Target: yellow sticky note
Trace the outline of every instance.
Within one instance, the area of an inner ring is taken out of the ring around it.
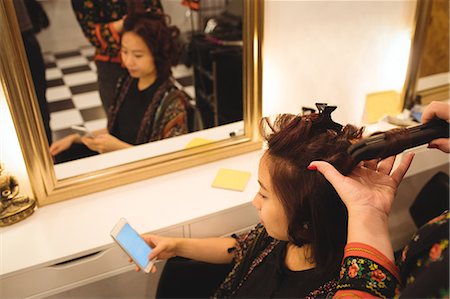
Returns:
[[[197,138],[193,138],[185,147],[186,149],[206,144],[213,142],[215,141],[210,139],[201,138],[195,137]]]
[[[372,123],[376,122],[381,118],[387,115],[394,116],[402,112],[402,103],[399,92],[393,91],[385,91],[383,92],[371,93],[366,96],[364,119],[365,123]]]
[[[242,171],[222,168],[220,168],[212,184],[212,187],[219,188],[228,189],[238,191],[243,191],[248,183],[251,173],[246,171]]]

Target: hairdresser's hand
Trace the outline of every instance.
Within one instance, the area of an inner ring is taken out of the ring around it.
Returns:
[[[66,150],[74,143],[80,141],[80,135],[78,134],[72,134],[63,138],[52,143],[52,144],[49,149],[50,153],[53,157]]]
[[[175,238],[162,237],[157,235],[143,235],[142,237],[147,244],[153,249],[149,256],[149,260],[157,259],[160,260],[168,259],[176,256],[176,250],[179,239]],[[155,273],[157,269],[154,265],[151,273]],[[136,266],[136,271],[140,271],[140,267]],[[130,258],[129,260],[131,263],[132,261]]]
[[[337,171],[333,166],[326,162],[322,161],[315,161],[310,164],[316,167],[334,187],[345,204],[349,213],[375,213],[380,216],[385,217],[389,215],[392,203],[399,185],[410,165],[413,157],[413,153],[406,153],[398,167],[392,172],[395,156],[389,157],[378,162],[374,161],[365,161],[359,164],[348,176],[344,176]]]
[[[425,123],[429,122],[433,117],[437,117],[444,120],[448,122],[450,121],[450,104],[443,102],[438,102],[434,101],[428,105],[423,112],[422,117],[422,122]],[[450,151],[450,144],[449,139],[443,138],[433,140],[429,144],[429,148],[437,148],[444,152],[449,153]]]
[[[412,161],[414,153],[406,153],[398,167],[392,172],[395,157],[390,157],[378,162],[373,160],[361,162],[348,176],[344,176],[337,171],[333,166],[326,162],[322,161],[315,161],[310,164],[316,167],[334,187],[346,206],[348,211],[348,230],[347,243],[357,242],[366,244],[375,248],[385,255],[389,260],[394,261],[394,256],[389,234],[388,218],[397,189]]]
[[[124,15],[121,19],[111,22],[111,23],[113,27],[116,32],[121,33],[123,29],[124,20],[126,19],[126,15]]]
[[[104,153],[118,150],[130,147],[133,145],[128,144],[113,136],[108,133],[104,134],[100,134],[93,137],[88,137],[88,136],[81,138],[81,142],[85,144],[90,150],[96,151],[100,153]]]

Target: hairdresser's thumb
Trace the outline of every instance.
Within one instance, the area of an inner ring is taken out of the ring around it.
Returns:
[[[308,170],[315,171],[315,170],[319,171],[336,189],[336,187],[344,178],[344,176],[333,166],[327,162],[323,161],[312,161],[308,167]]]
[[[449,139],[445,138],[439,138],[441,139],[436,139],[430,142],[428,146],[428,148],[436,148],[446,153],[449,153],[450,151],[450,143]]]

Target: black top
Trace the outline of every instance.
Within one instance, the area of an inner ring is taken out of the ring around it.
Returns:
[[[154,83],[145,89],[141,91],[138,90],[137,79],[133,79],[132,83],[120,108],[114,126],[111,131],[110,134],[123,141],[129,144],[134,144],[137,138],[137,134],[139,130],[144,114],[151,102],[156,91],[160,85],[159,80]]]
[[[257,266],[253,272],[238,290],[234,296],[238,298],[304,298],[312,291],[316,289],[328,281],[330,279],[322,280],[314,278],[314,269],[299,271],[293,271],[288,269],[285,264],[285,259],[287,242],[280,242],[266,258],[266,260]]]

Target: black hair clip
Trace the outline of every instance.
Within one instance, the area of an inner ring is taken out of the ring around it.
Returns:
[[[331,119],[331,113],[338,107],[336,106],[328,106],[328,104],[324,103],[317,103],[315,104],[319,112],[319,117],[317,121],[315,121],[314,126],[316,128],[321,128],[326,130],[330,129],[336,131],[341,131],[342,127],[344,127],[340,124],[335,122]]]

